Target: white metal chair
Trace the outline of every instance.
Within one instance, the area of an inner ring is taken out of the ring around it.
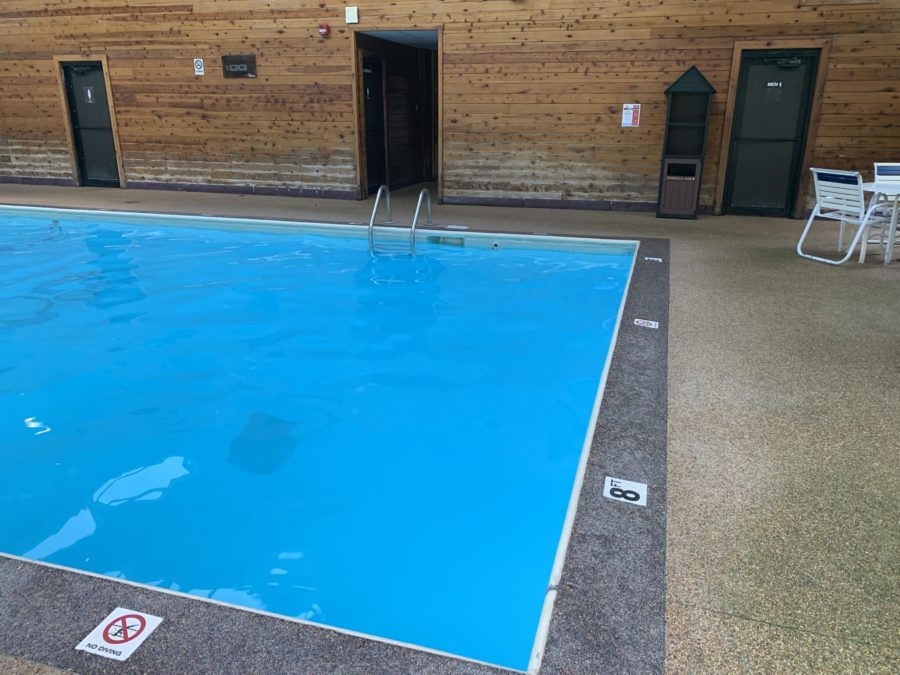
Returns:
[[[875,162],[874,167],[874,179],[877,184],[896,184],[896,191],[892,193],[881,193],[878,198],[882,204],[892,209],[894,208],[894,196],[900,192],[900,163],[885,163]],[[880,235],[875,243],[877,243],[886,260],[893,258],[893,250],[888,250],[888,242],[893,242],[896,236],[892,237],[885,231],[889,228],[881,227]],[[873,243],[868,233],[864,233],[861,245],[861,259],[864,258],[867,243]]]
[[[816,197],[816,204],[797,245],[797,253],[802,257],[832,265],[839,265],[849,260],[865,232],[868,237],[869,230],[873,227],[883,228],[887,219],[879,212],[884,204],[873,202],[867,209],[862,186],[862,176],[857,172],[812,168]],[[856,225],[856,230],[852,240],[844,256],[836,260],[812,255],[804,252],[802,248],[815,219],[839,220],[840,224],[838,247],[840,253],[843,249],[845,225]]]
[[[896,183],[900,184],[900,163],[884,163],[876,162],[874,165],[874,174],[875,182],[881,182]]]

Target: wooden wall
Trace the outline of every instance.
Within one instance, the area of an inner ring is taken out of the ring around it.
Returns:
[[[872,160],[900,160],[900,1],[758,0],[407,0],[360,2],[360,30],[442,28],[442,172],[444,196],[450,199],[564,200],[617,206],[642,205],[655,202],[665,110],[664,88],[690,65],[697,65],[716,88],[701,203],[713,202],[735,41],[829,38],[831,47],[812,160],[815,165],[870,170]],[[328,0],[5,0],[0,6],[0,175],[10,179],[71,180],[71,165],[53,62],[54,55],[107,55],[128,185],[157,183],[229,186],[245,190],[292,190],[298,193],[356,196],[357,178],[352,40],[343,20],[343,4]],[[221,54],[256,53],[259,77],[255,80],[223,80]],[[630,130],[619,127],[622,103],[642,103],[641,127]],[[205,57],[207,75],[194,78],[192,58]],[[321,20],[332,25],[332,35],[323,41],[316,31]]]

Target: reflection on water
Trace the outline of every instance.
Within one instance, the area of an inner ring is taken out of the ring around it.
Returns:
[[[65,524],[55,533],[46,538],[36,546],[23,554],[27,558],[38,560],[44,560],[56,553],[72,546],[83,539],[91,536],[98,529],[90,509],[85,508],[67,520]]]
[[[137,268],[126,251],[133,245],[132,240],[119,231],[100,229],[85,240],[85,246],[96,255],[92,262],[99,270],[100,274],[89,277],[88,284],[93,293],[93,298],[88,304],[100,308],[108,308],[140,300],[147,297],[133,272]]]
[[[35,325],[48,322],[57,317],[59,313],[52,311],[53,303],[50,299],[33,296],[18,296],[16,297],[5,297],[0,308],[0,328],[9,328]]]
[[[123,474],[106,482],[93,495],[94,502],[111,506],[117,506],[133,500],[150,500],[159,498],[162,494],[162,490],[168,488],[173,481],[190,473],[184,465],[185,457],[169,457],[161,463],[137,469]]]
[[[59,241],[66,238],[66,233],[57,219],[53,219],[46,225],[39,222],[33,225],[23,232],[11,231],[12,238],[8,240],[0,240],[0,252],[25,250],[31,247],[38,246],[49,241]]]
[[[185,467],[183,457],[171,457],[158,464],[144,467],[127,472],[104,483],[93,495],[94,509],[99,505],[114,507],[134,501],[142,501],[158,499],[173,481],[189,473]],[[81,509],[77,514],[68,519],[61,528],[24,554],[28,558],[43,560],[93,535],[97,529],[97,524],[91,507]]]
[[[25,418],[24,422],[27,428],[32,429],[39,429],[35,433],[36,436],[52,431],[53,430],[35,417],[29,417]]]
[[[442,303],[442,288],[440,279],[446,268],[437,257],[425,255],[408,256],[379,254],[370,256],[354,275],[357,285],[358,307],[354,322],[367,334],[367,353],[384,360],[411,351],[428,351],[427,330],[435,322],[438,309]]]

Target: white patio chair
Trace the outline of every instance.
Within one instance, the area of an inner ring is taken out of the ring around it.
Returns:
[[[896,193],[886,195],[884,194],[879,195],[882,204],[892,209],[894,205],[893,194],[900,193],[900,163],[886,163],[876,162],[874,165],[874,181],[881,184],[887,183],[896,184],[897,188]],[[893,251],[886,251],[887,242],[891,240],[887,235],[888,227],[881,227],[879,236],[876,240],[870,239],[869,233],[864,233],[862,240],[861,257],[864,257],[867,243],[877,243],[882,253],[886,259],[889,257],[893,258]],[[886,214],[890,216],[890,210]]]
[[[874,165],[874,176],[875,182],[883,182],[896,183],[900,184],[900,163],[886,163],[876,162]]]
[[[881,212],[883,204],[873,202],[867,209],[862,186],[862,176],[857,172],[811,168],[814,179],[816,198],[816,204],[797,245],[797,253],[802,257],[832,265],[839,265],[849,260],[856,246],[860,241],[865,231],[868,237],[868,232],[873,226],[883,229],[886,219]],[[839,220],[840,224],[838,247],[840,253],[843,249],[845,225],[855,225],[856,229],[852,240],[844,256],[836,260],[812,255],[804,252],[802,248],[815,219]]]

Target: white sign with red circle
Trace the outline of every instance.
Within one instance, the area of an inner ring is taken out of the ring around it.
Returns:
[[[122,661],[128,658],[158,626],[162,622],[162,618],[120,607],[112,612],[77,645],[76,650],[86,651],[109,658]]]

